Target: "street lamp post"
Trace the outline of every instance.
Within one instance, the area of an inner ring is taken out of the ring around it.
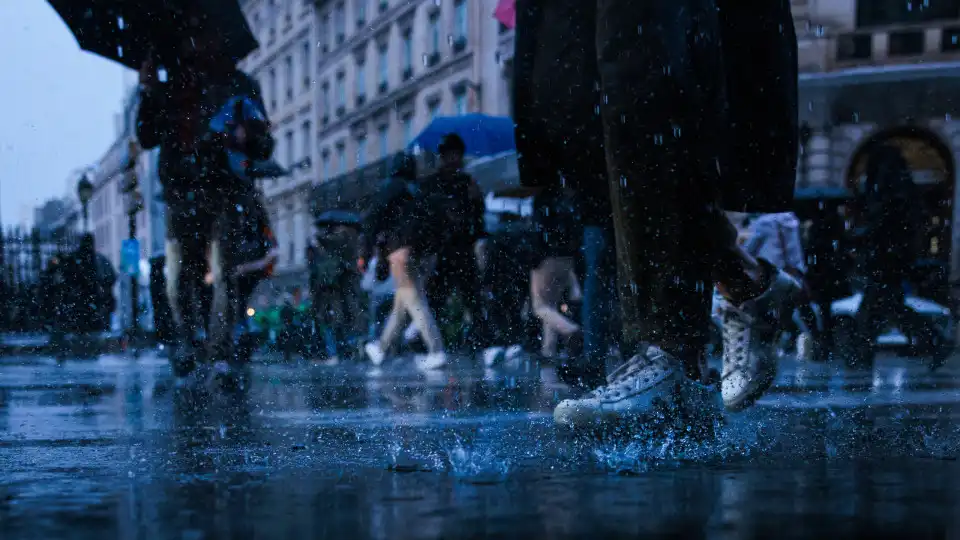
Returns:
[[[130,245],[136,245],[137,237],[137,216],[143,207],[143,198],[139,190],[138,178],[136,170],[137,162],[141,150],[137,141],[132,139],[129,143],[128,150],[128,161],[126,165],[126,181],[122,191],[128,196],[127,203],[128,226]],[[130,342],[138,338],[140,334],[139,319],[139,250],[138,248],[134,268],[130,270],[131,302],[131,325],[129,333]]]
[[[94,192],[94,186],[88,177],[86,173],[85,173],[78,182],[77,191],[78,198],[81,204],[83,223],[83,232],[89,232],[89,223],[88,206]]]

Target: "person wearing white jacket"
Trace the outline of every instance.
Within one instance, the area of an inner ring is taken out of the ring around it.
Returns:
[[[803,248],[800,221],[793,212],[762,214],[747,220],[747,224],[742,233],[743,247],[746,252],[757,258],[764,259],[793,276],[803,285],[807,270],[806,259]],[[808,300],[795,305],[804,327],[798,336],[796,345],[797,355],[800,360],[808,361],[814,358],[816,341],[815,336],[818,329],[816,311]]]

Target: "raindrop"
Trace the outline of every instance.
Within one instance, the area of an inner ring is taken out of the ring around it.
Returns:
[[[117,50],[118,59],[119,58],[123,58],[124,54],[123,47],[118,45]]]
[[[117,22],[118,29],[123,30],[125,29],[125,21],[123,17],[118,15]]]

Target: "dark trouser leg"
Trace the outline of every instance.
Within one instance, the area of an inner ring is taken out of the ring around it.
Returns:
[[[711,134],[718,133],[722,108],[721,70],[715,6],[710,0],[657,0],[639,3],[631,0],[598,0],[597,27],[598,64],[605,104],[601,110],[617,247],[625,356],[641,341],[653,342],[681,359],[690,378],[701,378],[709,324],[712,269],[721,247],[735,245],[735,234],[725,215],[719,210],[717,162],[721,150]]]
[[[583,283],[582,327],[584,346],[584,359],[592,366],[597,366],[602,372],[610,344],[610,340],[612,300],[615,294],[614,287],[616,262],[611,239],[612,233],[604,228],[592,226],[584,229],[583,249],[585,268]]]

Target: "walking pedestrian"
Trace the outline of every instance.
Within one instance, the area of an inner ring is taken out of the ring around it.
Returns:
[[[484,216],[485,206],[482,193],[473,178],[463,170],[466,147],[464,141],[455,134],[447,134],[438,147],[441,163],[440,170],[427,180],[428,184],[424,189],[432,192],[441,207],[437,209],[443,217],[445,225],[442,241],[436,254],[436,265],[427,284],[427,295],[431,309],[439,316],[441,327],[446,328],[458,322],[454,319],[468,314],[473,323],[473,331],[469,339],[475,347],[486,340],[485,316],[480,303],[481,287],[480,270],[477,256],[479,243],[486,237]],[[464,312],[448,317],[444,308],[454,292]]]
[[[184,25],[177,63],[168,64],[168,81],[159,83],[154,59],[145,60],[140,71],[140,105],[137,116],[137,136],[143,148],[160,147],[158,171],[166,204],[167,228],[166,254],[168,295],[176,329],[177,343],[172,360],[175,373],[181,377],[190,374],[199,362],[193,343],[202,333],[204,318],[212,315],[199,309],[207,266],[207,251],[213,239],[215,223],[226,207],[235,204],[238,182],[224,170],[222,141],[210,139],[208,122],[231,97],[246,95],[264,109],[257,83],[236,68],[235,60],[222,52],[222,36],[205,27],[201,10],[192,8],[176,20]],[[267,124],[239,126],[233,135],[252,159],[266,159],[272,151],[273,143]],[[223,276],[224,272],[214,270],[214,275]]]
[[[364,238],[371,242],[379,236],[383,238],[380,248],[386,255],[395,289],[392,310],[379,339],[366,344],[364,350],[374,365],[380,365],[401,338],[409,320],[412,320],[426,347],[427,354],[417,356],[415,360],[421,369],[436,369],[444,366],[447,362],[444,345],[436,319],[429,306],[424,288],[426,279],[434,263],[441,231],[445,223],[437,213],[438,204],[418,181],[415,161],[412,156],[403,155],[398,158],[391,178],[377,195],[365,220]],[[368,244],[366,252],[373,251]]]

